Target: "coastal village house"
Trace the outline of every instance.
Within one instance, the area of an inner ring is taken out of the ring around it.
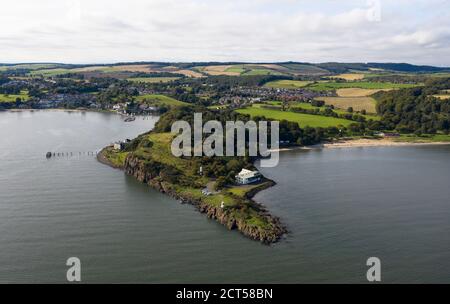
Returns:
[[[122,150],[125,148],[125,143],[123,142],[117,142],[113,144],[113,147],[116,151],[117,150],[121,151]]]
[[[253,171],[245,169],[241,169],[243,170],[238,174],[235,177],[238,184],[244,185],[260,181],[261,179],[261,174],[257,171]]]
[[[120,151],[123,151],[121,150],[125,149],[127,143],[131,142],[129,141],[131,140],[127,139],[124,141],[119,141],[114,143],[113,145],[113,149]]]

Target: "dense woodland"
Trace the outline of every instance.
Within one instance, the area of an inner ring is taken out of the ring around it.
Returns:
[[[441,131],[448,133],[450,129],[450,99],[441,100],[432,96],[450,87],[450,78],[443,78],[426,82],[425,86],[411,89],[396,90],[387,92],[380,92],[376,94],[377,104],[377,111],[382,117],[382,121],[386,129],[395,130],[404,133],[410,133],[414,132],[418,134],[424,133],[431,134]]]

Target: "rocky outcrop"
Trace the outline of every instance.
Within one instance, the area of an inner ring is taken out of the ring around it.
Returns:
[[[213,206],[202,201],[196,198],[185,195],[181,196],[174,190],[171,184],[163,180],[158,169],[135,156],[131,154],[127,156],[123,169],[125,173],[134,177],[139,181],[147,184],[157,190],[185,203],[193,205],[202,213],[206,214],[208,218],[213,219],[225,226],[230,230],[236,229],[249,238],[260,241],[265,244],[269,244],[277,242],[287,231],[278,218],[271,216],[267,210],[261,205],[251,201],[253,205],[257,206],[257,210],[258,218],[262,220],[267,224],[262,227],[251,225],[246,219],[246,215],[244,211],[240,211],[233,208],[222,208]],[[249,197],[253,196],[256,192],[271,186],[275,183],[267,183],[262,187],[256,189],[250,193]]]

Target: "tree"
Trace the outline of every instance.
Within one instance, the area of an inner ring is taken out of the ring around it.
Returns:
[[[216,183],[214,185],[214,189],[217,191],[225,187],[227,183],[226,178],[223,176],[219,176],[221,177],[217,178]]]

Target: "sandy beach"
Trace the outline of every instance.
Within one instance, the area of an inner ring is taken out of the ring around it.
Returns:
[[[363,147],[379,147],[402,146],[407,146],[430,145],[450,145],[450,142],[404,142],[388,139],[382,138],[384,139],[364,139],[346,140],[342,140],[330,143],[325,143],[317,146],[325,148],[342,148]]]
[[[345,139],[332,142],[323,143],[309,146],[300,146],[284,148],[276,149],[272,149],[268,151],[273,152],[280,152],[298,150],[324,149],[350,148],[373,147],[385,147],[408,146],[416,146],[439,145],[450,145],[450,142],[403,142],[390,139],[382,138],[384,139]]]

